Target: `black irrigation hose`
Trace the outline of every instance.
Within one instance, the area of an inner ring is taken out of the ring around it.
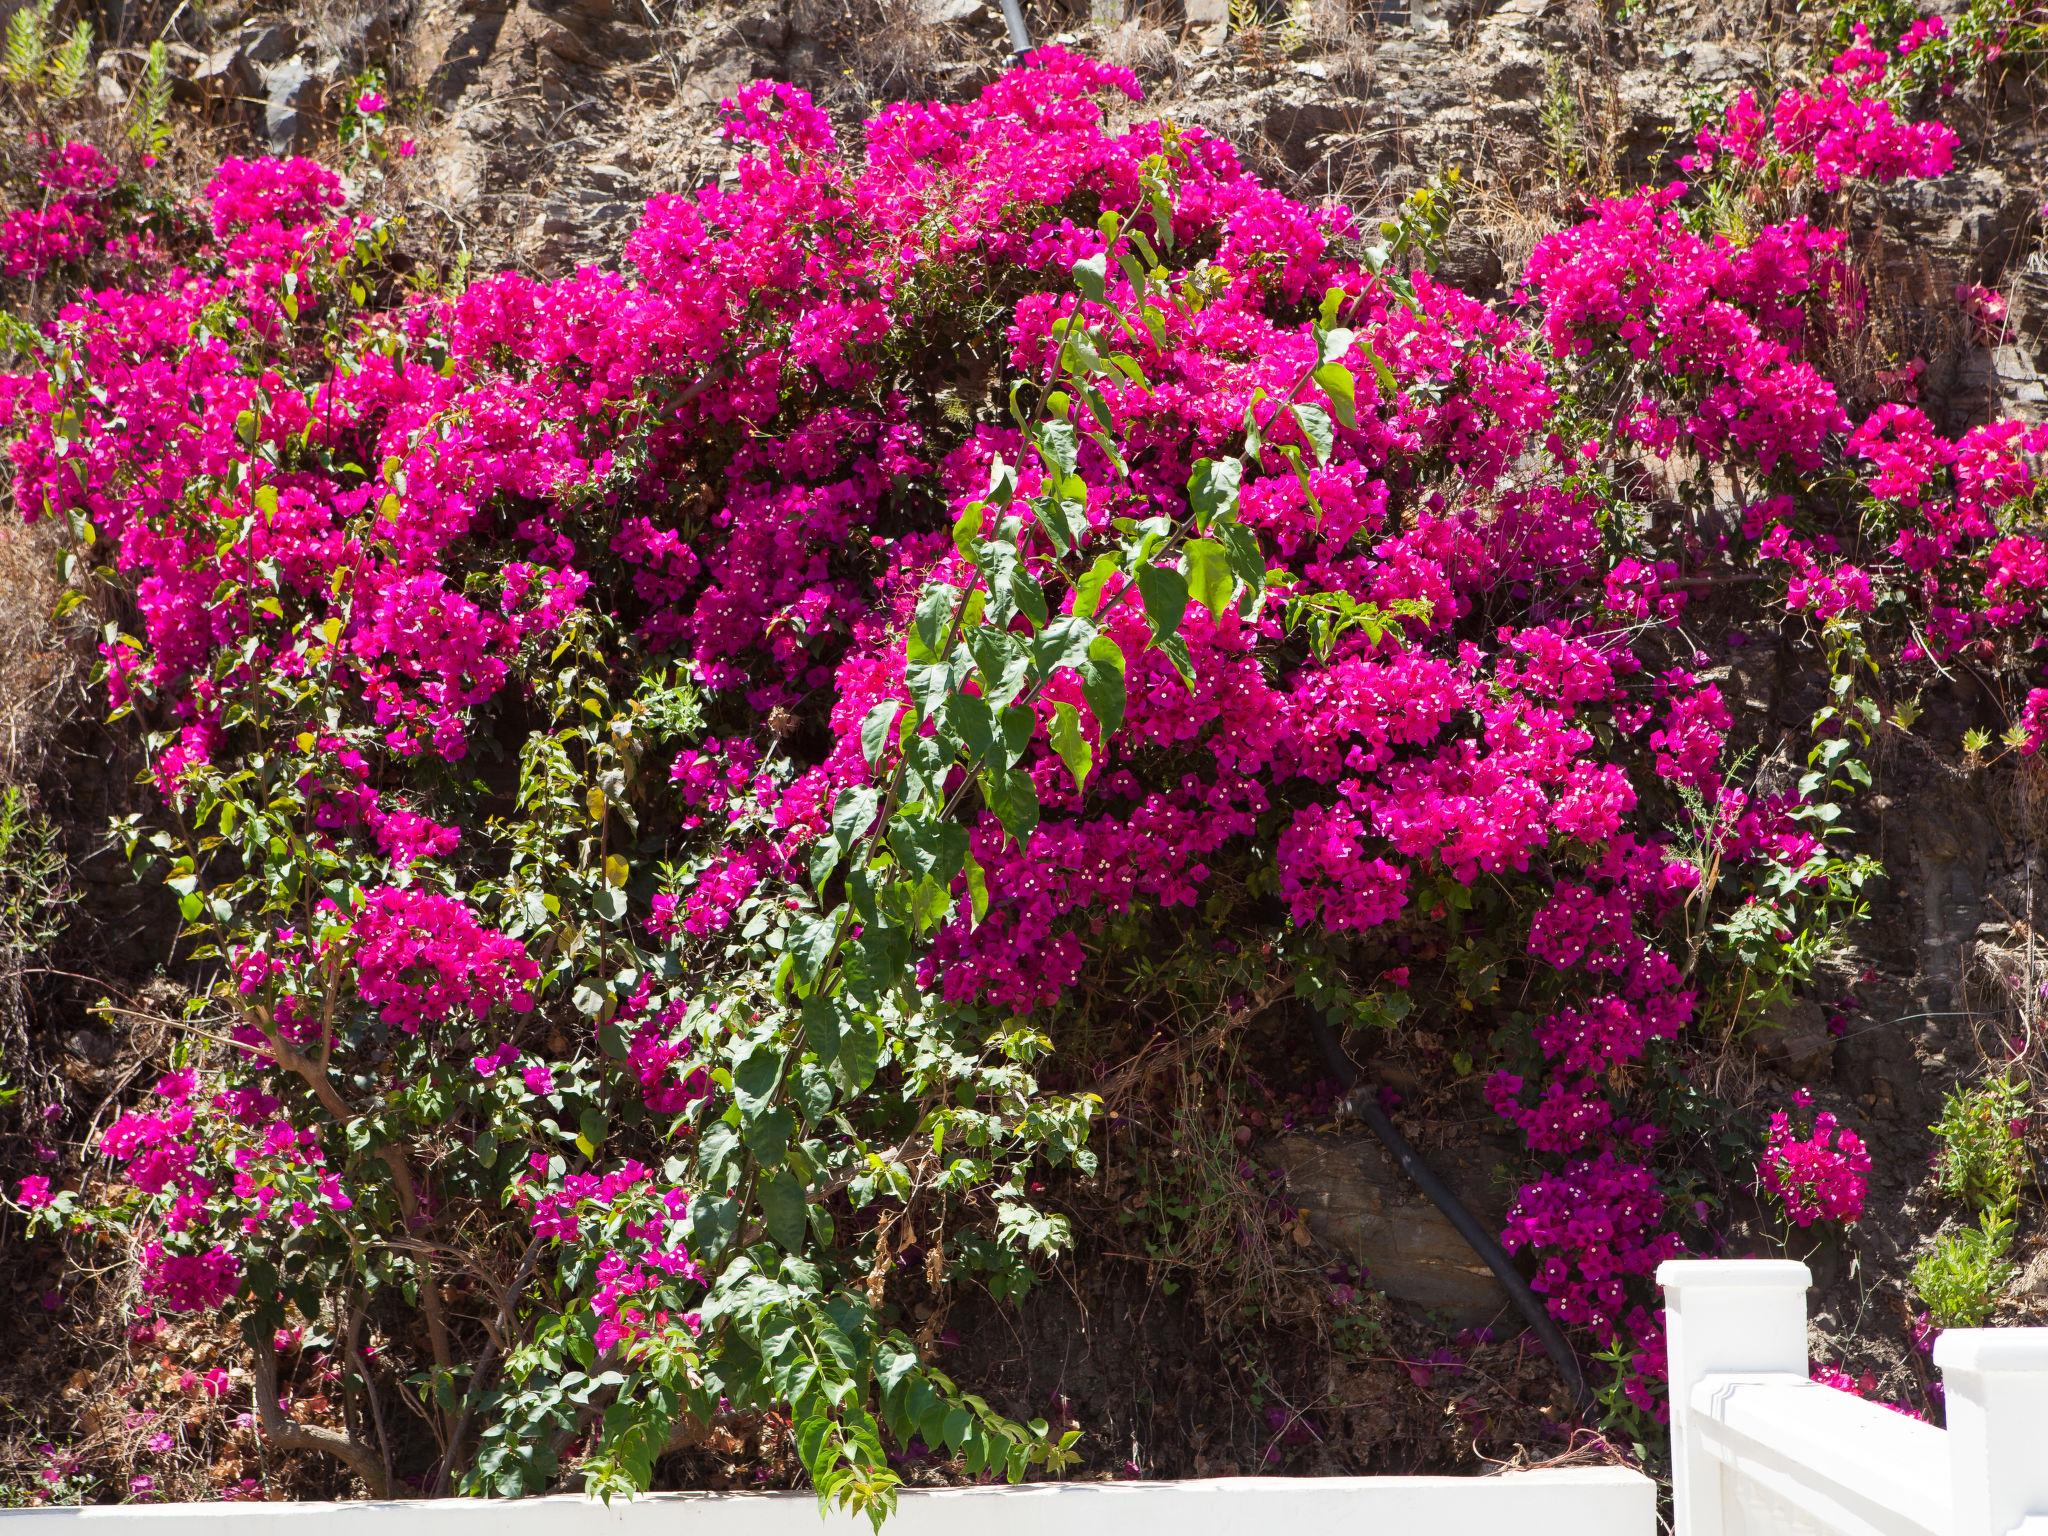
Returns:
[[[1401,1169],[1447,1218],[1505,1289],[1557,1368],[1581,1416],[1590,1416],[1595,1407],[1577,1356],[1541,1302],[1498,1242],[1419,1156],[1382,1109],[1370,1087],[1361,1088],[1359,1072],[1322,1018],[1310,1013],[1308,1021],[1330,1069],[1349,1095],[1347,1102],[1384,1145]]]

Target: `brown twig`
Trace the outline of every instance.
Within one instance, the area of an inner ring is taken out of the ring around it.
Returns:
[[[372,1499],[389,1497],[389,1481],[379,1458],[349,1435],[319,1426],[300,1424],[287,1418],[279,1406],[278,1366],[275,1346],[268,1340],[259,1340],[255,1353],[255,1410],[263,1441],[281,1451],[310,1451],[329,1455],[343,1462],[361,1480]]]
[[[475,1405],[503,1348],[502,1341],[510,1336],[518,1299],[532,1273],[544,1246],[544,1238],[537,1234],[529,1242],[511,1279],[500,1293],[496,1328],[492,1330],[492,1337],[479,1359],[464,1399],[462,1410],[452,1430],[432,1485],[435,1497],[444,1494],[457,1465]]]
[[[324,1108],[341,1125],[357,1118],[323,1069],[278,1032],[265,1009],[250,1008],[251,1020],[268,1041],[280,1066],[302,1078]],[[445,1370],[453,1370],[453,1355],[445,1312],[432,1262],[424,1253],[415,1251],[412,1257],[418,1271],[418,1292],[436,1367]],[[376,1153],[391,1173],[405,1223],[409,1229],[417,1223],[420,1210],[418,1191],[410,1169],[397,1148],[386,1146]]]

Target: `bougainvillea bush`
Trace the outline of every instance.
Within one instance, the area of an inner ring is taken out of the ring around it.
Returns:
[[[155,1084],[104,1130],[100,1177],[9,1192],[50,1227],[124,1235],[143,1316],[215,1311],[240,1321],[267,1439],[339,1457],[372,1492],[643,1488],[657,1456],[737,1414],[783,1412],[820,1493],[880,1514],[911,1444],[1009,1478],[1066,1464],[1074,1435],[1010,1420],[938,1369],[904,1291],[973,1279],[1014,1300],[1069,1237],[1049,1191],[1092,1170],[1096,1098],[1060,1046],[1135,966],[1192,954],[1223,1009],[1318,1011],[1369,1060],[1375,1031],[1437,1017],[1465,1031],[1491,1108],[1524,1139],[1528,1166],[1503,1237],[1584,1349],[1611,1361],[1610,1413],[1658,1412],[1657,1261],[1717,1241],[1669,1114],[1688,1091],[1678,1044],[1748,1031],[1805,984],[1873,869],[1839,840],[1881,708],[1959,653],[2009,690],[2015,750],[2035,749],[2048,708],[2034,656],[2048,574],[2037,477],[2048,427],[1996,421],[1951,439],[1905,402],[1852,419],[1827,360],[1866,302],[1833,216],[1859,186],[1947,171],[1956,137],[1887,91],[1897,40],[1864,38],[1814,90],[1736,100],[1706,125],[1681,182],[1601,202],[1539,247],[1511,296],[1484,303],[1429,276],[1430,220],[1412,208],[1383,227],[1278,195],[1206,131],[1108,118],[1130,75],[1049,47],[966,102],[890,106],[849,145],[796,89],[755,84],[727,104],[737,179],[653,201],[613,267],[444,287],[402,260],[392,227],[310,160],[226,161],[196,214],[123,231],[104,163],[82,148],[49,155],[47,213],[0,229],[10,263],[94,274],[0,385],[20,515],[70,527],[72,579],[117,614],[102,648],[109,705],[146,741],[156,809],[122,828],[137,864],[177,898],[192,959],[211,974]],[[1680,621],[1692,597],[1728,579],[1832,678],[1800,761],[1747,757]],[[1749,1176],[1799,1224],[1855,1219],[1870,1158],[1852,1132],[1778,1118]],[[311,1328],[348,1362],[357,1405],[327,1424],[279,1410],[278,1350]]]

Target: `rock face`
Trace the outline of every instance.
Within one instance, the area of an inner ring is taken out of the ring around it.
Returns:
[[[315,7],[226,1],[179,9],[169,51],[181,88],[272,151],[303,147],[324,133],[361,72],[378,68],[420,142],[420,189],[481,271],[507,264],[540,271],[611,258],[648,195],[688,188],[728,167],[717,103],[751,77],[796,83],[849,126],[890,99],[970,93],[1010,62],[1012,44],[997,0],[334,0]],[[1437,171],[1459,167],[1471,197],[1443,253],[1445,276],[1464,287],[1500,292],[1539,234],[1570,217],[1586,195],[1673,175],[1694,94],[1763,85],[1811,59],[1817,36],[1768,0],[1610,8],[1579,0],[1189,0],[1029,0],[1033,37],[1074,46],[1136,70],[1147,91],[1142,109],[1227,136],[1255,168],[1296,195],[1340,197],[1372,220]],[[1929,357],[1928,388],[1950,388],[1980,414],[1998,399],[2024,406],[2047,400],[2040,337],[2048,295],[2036,233],[2043,131],[2020,102],[1996,128],[2005,166],[1960,164],[1954,176],[1885,191],[1890,221],[1907,248],[1937,254],[1965,279],[2011,290],[2012,324],[1959,365]],[[102,94],[123,95],[141,54],[126,48],[119,80],[102,79]]]
[[[1292,1199],[1306,1210],[1309,1229],[1322,1242],[1367,1270],[1367,1282],[1403,1305],[1458,1327],[1484,1327],[1511,1311],[1508,1294],[1447,1219],[1398,1168],[1376,1139],[1364,1132],[1283,1135],[1268,1149],[1267,1159],[1286,1174]],[[1502,1165],[1486,1149],[1425,1154],[1425,1159],[1489,1231],[1499,1231],[1505,1202],[1492,1174]]]

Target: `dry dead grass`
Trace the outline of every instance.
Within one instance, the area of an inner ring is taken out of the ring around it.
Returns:
[[[0,784],[30,784],[47,762],[59,727],[83,701],[85,668],[76,638],[65,634],[53,614],[62,590],[54,569],[59,536],[44,525],[21,525],[10,511],[0,515]]]

